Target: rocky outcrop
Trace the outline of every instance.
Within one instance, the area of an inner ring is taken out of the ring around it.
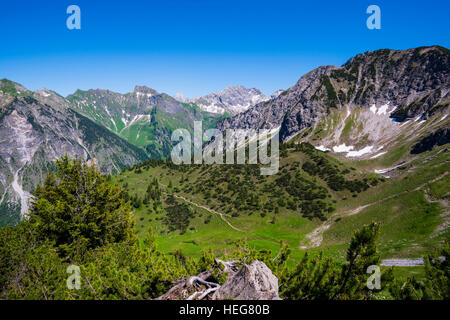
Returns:
[[[154,300],[192,300],[195,298],[200,299],[206,298],[212,290],[217,289],[221,286],[217,284],[209,281],[213,274],[209,271],[205,271],[196,276],[191,277],[185,280],[178,280],[175,284],[168,292]]]
[[[225,262],[218,260],[216,262],[224,265],[224,272],[228,272],[228,280],[221,286],[216,283],[212,282],[212,273],[208,271],[203,272],[197,276],[193,276],[183,280],[177,281],[173,287],[166,293],[155,300],[223,300],[227,299],[240,300],[279,300],[278,291],[278,279],[274,276],[269,268],[262,261],[255,261],[249,265],[245,265],[236,272],[234,262]]]
[[[279,300],[278,291],[278,279],[274,276],[269,268],[262,261],[255,261],[249,265],[245,265],[214,293],[212,297],[213,300],[223,300],[227,299],[240,300]]]
[[[450,54],[448,49],[436,46],[404,50],[392,50],[386,49],[369,52],[355,56],[341,67],[331,66],[320,67],[306,74],[291,88],[283,92],[276,98],[258,104],[244,112],[229,119],[224,120],[218,124],[218,129],[223,130],[230,129],[269,129],[280,128],[280,138],[285,141],[295,136],[305,128],[314,126],[318,121],[331,113],[335,110],[359,108],[369,110],[370,108],[379,109],[386,104],[396,109],[390,108],[389,116],[397,122],[403,122],[413,118],[425,120],[436,114],[444,114],[450,111]]]

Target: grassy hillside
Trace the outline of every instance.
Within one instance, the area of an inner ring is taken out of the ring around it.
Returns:
[[[445,146],[417,156],[388,179],[374,173],[372,167],[377,167],[381,159],[373,159],[372,165],[348,161],[340,161],[328,154],[317,150],[307,143],[282,145],[279,173],[273,176],[261,176],[257,165],[220,165],[202,166],[190,165],[176,166],[168,162],[151,160],[129,169],[111,179],[125,187],[133,204],[138,236],[142,237],[150,225],[157,233],[157,241],[161,248],[170,252],[180,250],[190,256],[199,256],[203,248],[211,247],[218,253],[224,253],[234,240],[245,239],[254,247],[278,252],[281,241],[285,241],[292,250],[291,263],[298,262],[306,250],[315,252],[324,251],[325,255],[343,260],[351,234],[363,225],[375,221],[382,223],[380,243],[383,258],[417,258],[439,246],[443,239],[450,237],[448,231],[439,231],[445,219],[443,215],[446,203],[441,202],[448,198],[448,186],[449,156]],[[153,201],[148,195],[155,178],[161,192],[161,201]],[[319,234],[319,241],[311,235],[323,226],[328,227]]]
[[[145,150],[151,158],[164,158],[170,155],[170,151],[172,147],[171,135],[173,131],[179,128],[183,128],[193,133],[193,124],[195,120],[202,121],[205,128],[214,128],[218,122],[230,114],[218,115],[201,110],[195,103],[181,103],[166,94],[160,94],[148,87],[146,90],[151,93],[132,92],[124,95],[106,90],[94,90],[84,91],[78,90],[72,95],[68,96],[67,100],[73,109],[126,140],[132,144]]]
[[[448,194],[450,163],[447,147],[443,146],[428,153],[423,154],[414,160],[405,163],[393,172],[394,176],[387,180],[381,188],[375,188],[361,194],[357,201],[353,201],[342,207],[338,219],[324,234],[324,245],[330,245],[338,243],[346,243],[349,238],[346,233],[369,221],[375,220],[382,223],[381,236],[381,249],[384,257],[417,257],[437,246],[443,240],[449,237],[449,231],[444,228],[445,223],[448,223]],[[355,214],[355,208],[360,209]]]

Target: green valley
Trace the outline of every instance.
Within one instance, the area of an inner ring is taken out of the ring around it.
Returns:
[[[381,223],[380,244],[382,258],[419,258],[442,243],[449,235],[448,230],[440,228],[448,218],[445,214],[446,207],[439,203],[449,196],[436,191],[448,178],[450,156],[446,147],[442,147],[411,161],[407,167],[398,169],[399,174],[391,178],[385,178],[368,170],[369,165],[348,161],[340,161],[326,153],[316,150],[308,143],[297,144],[292,143],[283,145],[280,172],[273,176],[260,176],[257,166],[221,165],[202,166],[188,165],[176,166],[168,162],[151,160],[135,166],[111,178],[126,188],[134,206],[137,234],[142,236],[150,225],[157,233],[157,242],[167,251],[181,250],[189,255],[199,256],[203,247],[212,247],[219,253],[224,253],[234,240],[244,239],[257,248],[265,248],[277,253],[281,241],[286,241],[292,251],[292,263],[298,262],[306,250],[323,251],[328,255],[343,259],[344,249],[353,231],[373,221]],[[190,211],[182,222],[183,229],[171,228],[167,202],[169,198],[179,205],[186,205]],[[157,179],[161,192],[161,200],[156,203],[148,197],[147,188]],[[321,226],[328,227],[315,235],[314,230],[320,230]],[[371,160],[372,166],[381,160]]]

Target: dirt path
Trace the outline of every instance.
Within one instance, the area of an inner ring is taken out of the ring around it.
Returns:
[[[444,210],[443,211],[440,216],[443,220],[442,224],[439,225],[436,229],[431,236],[432,237],[436,236],[441,232],[445,230],[450,227],[450,205],[448,201],[448,200],[437,198],[435,198],[429,194],[429,188],[424,188],[424,193],[425,197],[428,202],[438,202]]]
[[[210,212],[220,216],[221,219],[226,223],[233,229],[237,231],[243,232],[244,231],[234,226],[227,220],[226,220],[224,216],[228,216],[228,217],[230,216],[216,211],[212,209],[194,202],[182,196],[175,194],[173,194],[175,197],[183,200],[188,203],[200,208],[204,209]]]
[[[420,190],[424,188],[429,184],[437,181],[447,176],[450,172],[446,170],[446,172],[430,180],[411,190],[406,190],[398,193],[376,201],[356,208],[342,213],[336,213],[329,217],[328,220],[305,236],[310,241],[309,245],[300,246],[300,249],[304,249],[313,248],[320,246],[323,240],[323,234],[326,230],[330,228],[333,222],[337,217],[341,217],[350,216],[358,213],[367,208],[380,203],[410,192]],[[450,225],[449,216],[447,209],[445,217],[448,219],[444,223],[444,227]]]
[[[224,216],[226,216],[230,217],[230,216],[216,211],[212,209],[202,205],[194,202],[180,195],[173,193],[173,196],[177,198],[181,199],[186,202],[190,204],[203,209],[209,212],[217,215],[229,226],[233,229],[240,232],[244,232],[244,231],[234,226],[227,220],[226,220]],[[167,187],[167,186],[161,183],[159,184],[165,187]],[[166,191],[163,192],[167,193]]]

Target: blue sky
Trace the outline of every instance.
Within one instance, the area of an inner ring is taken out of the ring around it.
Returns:
[[[33,90],[45,87],[66,95],[78,89],[103,88],[124,93],[132,91],[135,85],[145,85],[170,94],[181,92],[190,97],[203,95],[233,85],[256,87],[269,94],[278,89],[290,87],[305,73],[318,66],[327,64],[340,65],[357,53],[383,48],[404,49],[413,47],[438,44],[450,48],[450,1],[373,0],[321,1],[278,0],[274,1],[217,0],[111,1],[44,1],[2,1],[0,8],[0,78],[9,78]],[[71,3],[81,7],[81,30],[68,30],[66,26],[66,9]],[[371,3],[381,7],[381,30],[368,30],[366,9]]]

